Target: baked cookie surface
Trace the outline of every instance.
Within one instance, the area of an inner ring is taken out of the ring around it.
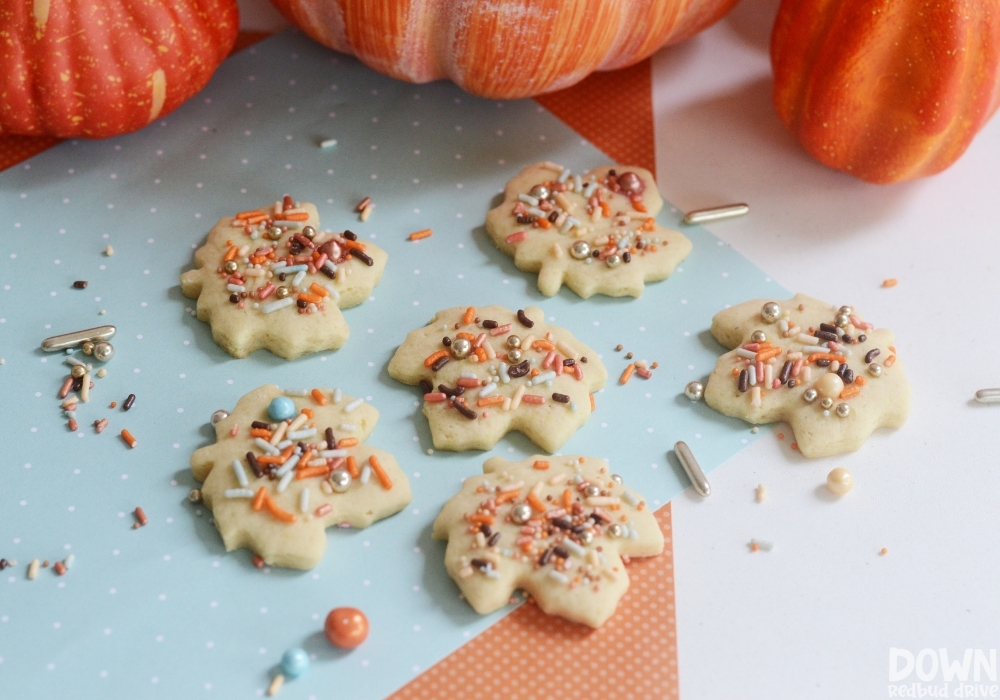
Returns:
[[[538,163],[527,168],[507,184],[503,202],[487,214],[486,230],[495,245],[513,259],[520,270],[538,273],[538,288],[546,296],[556,295],[563,283],[584,299],[596,294],[640,297],[646,283],[666,279],[693,248],[690,240],[679,232],[659,226],[654,219],[663,204],[652,174],[644,169],[630,166],[600,167],[578,177],[554,163]]]
[[[829,456],[857,450],[874,431],[882,427],[900,428],[910,413],[911,388],[897,355],[893,333],[863,320],[852,307],[831,305],[799,293],[789,301],[752,300],[719,312],[713,319],[711,331],[717,341],[732,350],[720,357],[705,389],[705,402],[716,411],[757,424],[786,421],[793,431],[798,450],[806,457]]]
[[[554,453],[588,420],[592,411],[591,394],[604,386],[608,374],[597,354],[563,328],[545,323],[542,310],[532,306],[515,312],[499,306],[481,307],[456,307],[438,312],[428,325],[410,332],[389,363],[389,376],[404,383],[424,387],[423,413],[427,416],[435,448],[448,450],[491,449],[508,431],[519,431],[544,450]]]
[[[288,206],[255,210],[220,220],[210,231],[206,243],[195,252],[196,268],[181,274],[181,293],[197,301],[197,318],[210,324],[215,342],[235,358],[242,358],[262,347],[285,359],[294,359],[302,354],[339,348],[348,340],[349,330],[341,310],[363,303],[380,281],[388,255],[371,242],[360,242],[349,230],[338,234],[321,231],[316,207],[309,203],[286,202]]]
[[[195,450],[190,461],[194,478],[203,482],[202,499],[210,511],[228,552],[246,546],[269,564],[305,570],[319,564],[327,545],[326,527],[345,524],[362,529],[403,509],[412,499],[409,481],[391,454],[364,444],[378,422],[378,410],[363,401],[328,389],[284,390],[270,384],[259,387],[242,397],[231,414],[215,426],[217,443]]]
[[[531,594],[542,611],[593,627],[600,627],[613,613],[630,582],[621,557],[645,557],[662,553],[665,541],[655,517],[640,495],[624,486],[620,478],[612,475],[606,461],[591,456],[535,456],[516,463],[495,456],[484,463],[484,475],[466,478],[460,492],[446,503],[434,524],[433,537],[448,541],[444,565],[476,612],[487,614],[505,606],[516,588]]]

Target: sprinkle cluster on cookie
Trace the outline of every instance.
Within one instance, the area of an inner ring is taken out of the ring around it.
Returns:
[[[198,268],[182,275],[182,291],[189,297],[199,298],[198,317],[212,323],[215,339],[230,353],[240,358],[261,346],[290,359],[304,352],[341,347],[350,333],[338,309],[362,303],[380,279],[387,255],[372,244],[360,242],[352,231],[336,233],[319,230],[315,206],[285,197],[267,211],[261,209],[239,212],[235,217],[221,221],[210,233],[208,242],[195,254]],[[303,316],[319,315],[323,320],[280,329],[285,333],[269,332],[275,317],[294,311]]]
[[[458,307],[439,312],[428,326],[410,333],[389,364],[389,375],[401,381],[422,386],[425,412],[428,417],[435,444],[439,449],[489,449],[509,430],[520,430],[542,448],[554,452],[588,419],[593,407],[592,393],[604,385],[607,371],[595,353],[564,329],[543,323],[542,310],[531,307],[514,312],[498,306],[482,307]]]
[[[345,397],[339,389],[281,389],[267,384],[242,397],[233,413],[216,425],[218,443],[195,451],[191,461],[194,477],[205,482],[201,493],[229,550],[248,545],[268,563],[306,569],[317,564],[325,547],[324,528],[335,523],[362,528],[403,508],[411,499],[408,481],[392,456],[363,444],[376,425],[378,412],[359,398]],[[281,531],[291,526],[300,527],[292,536]]]
[[[533,595],[543,611],[597,627],[610,617],[629,582],[621,557],[658,555],[663,549],[663,535],[641,495],[624,486],[621,477],[611,474],[604,460],[581,456],[544,457],[539,455],[517,463],[494,457],[484,464],[485,476],[466,478],[461,492],[448,502],[435,522],[434,537],[448,540],[446,567],[474,608],[484,614],[504,606],[514,589],[521,588]]]
[[[554,295],[564,283],[584,298],[599,293],[615,296],[642,294],[644,282],[665,279],[691,250],[691,242],[679,233],[658,226],[654,217],[663,205],[651,174],[642,168],[598,168],[582,175],[572,175],[569,169],[550,163],[541,163],[528,168],[508,184],[504,202],[487,215],[487,230],[499,248],[514,257],[518,268],[539,273],[538,286],[545,295]]]
[[[862,319],[852,306],[834,307],[801,294],[789,302],[755,300],[720,312],[713,320],[712,333],[720,343],[734,350],[721,357],[705,391],[706,402],[717,410],[758,424],[786,419],[792,426],[798,448],[805,456],[820,456],[855,449],[878,427],[898,427],[908,417],[910,388],[898,361],[892,333]]]

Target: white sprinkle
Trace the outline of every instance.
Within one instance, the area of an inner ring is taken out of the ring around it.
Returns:
[[[224,495],[228,498],[232,499],[239,498],[244,498],[251,499],[255,496],[255,492],[253,490],[245,488],[239,488],[237,489],[229,489],[225,490]]]
[[[287,433],[287,437],[293,441],[302,440],[313,437],[317,434],[317,428],[309,428],[304,430],[295,431]]]
[[[367,463],[363,468],[360,477],[360,481],[363,485],[369,483],[372,471],[370,466]]]
[[[335,388],[333,394],[333,402],[339,404],[342,400],[342,392],[340,388]]]
[[[242,464],[239,459],[234,459],[232,462],[232,466],[237,479],[241,487],[246,488],[249,486],[248,479]]]
[[[353,401],[345,405],[344,412],[350,413],[361,406],[364,402],[364,398],[358,398]]]
[[[536,207],[539,205],[539,201],[537,198],[525,193],[520,193],[518,196],[518,200],[532,207]]]
[[[298,388],[287,388],[282,391],[286,396],[305,397],[309,395],[309,393],[306,389]]]
[[[285,478],[284,477],[292,473],[293,468],[297,465],[302,455],[297,455],[293,454],[275,473],[279,477]]]
[[[358,428],[357,426],[346,422],[342,422],[338,427],[339,430],[347,432],[355,432]]]
[[[320,451],[318,455],[323,458],[333,458],[346,457],[348,453],[346,449],[332,449],[328,450]]]
[[[278,484],[276,489],[278,493],[283,493],[287,488],[291,481],[294,477],[294,473],[292,471],[288,471],[280,480]]]
[[[320,142],[320,149],[327,149],[337,145],[337,139],[329,138],[331,139],[326,139]]]
[[[564,584],[569,582],[568,577],[564,574],[553,569],[548,571],[548,576]]]
[[[300,494],[300,501],[299,505],[301,513],[307,513],[309,507],[310,493],[309,488],[304,488]]]
[[[245,292],[246,290],[245,286],[241,285],[231,284],[227,284],[227,290],[231,292],[239,293],[241,292]]]
[[[264,304],[261,308],[264,314],[268,314],[273,312],[290,306],[294,304],[295,300],[289,297]]]
[[[275,455],[280,454],[280,450],[270,444],[262,438],[258,437],[253,441],[255,445],[269,455]]]

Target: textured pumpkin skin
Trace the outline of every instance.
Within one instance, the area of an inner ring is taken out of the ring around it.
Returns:
[[[0,133],[71,137],[102,138],[133,131],[172,111],[206,84],[214,71],[231,50],[238,32],[238,10],[235,0],[0,0]]]
[[[624,67],[644,59],[665,44],[677,42],[690,37],[721,18],[738,0],[271,0],[280,12],[316,41],[335,50],[356,55],[362,62],[382,73],[411,82],[421,83],[448,77],[470,93],[493,98],[520,98],[557,90],[576,83],[594,71]]]
[[[771,56],[774,73],[774,104],[780,118],[813,157],[831,167],[874,183],[888,183],[928,176],[949,167],[964,152],[979,129],[987,122],[1000,104],[1000,4],[993,0],[782,0],[772,37]]]

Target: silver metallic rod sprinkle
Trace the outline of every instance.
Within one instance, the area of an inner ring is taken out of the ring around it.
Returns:
[[[1000,388],[994,388],[990,389],[983,389],[976,392],[975,397],[976,401],[983,403],[1000,403]]]
[[[696,492],[703,497],[710,495],[711,488],[704,473],[690,449],[683,441],[678,441],[674,447],[674,452],[685,472],[688,476]]]
[[[48,352],[53,352],[75,347],[87,341],[99,341],[111,339],[116,333],[116,327],[112,325],[106,325],[51,337],[44,340],[41,345],[42,349]]]
[[[688,212],[683,220],[683,224],[695,224],[704,223],[733,218],[745,215],[749,212],[749,206],[744,203],[731,204]]]

